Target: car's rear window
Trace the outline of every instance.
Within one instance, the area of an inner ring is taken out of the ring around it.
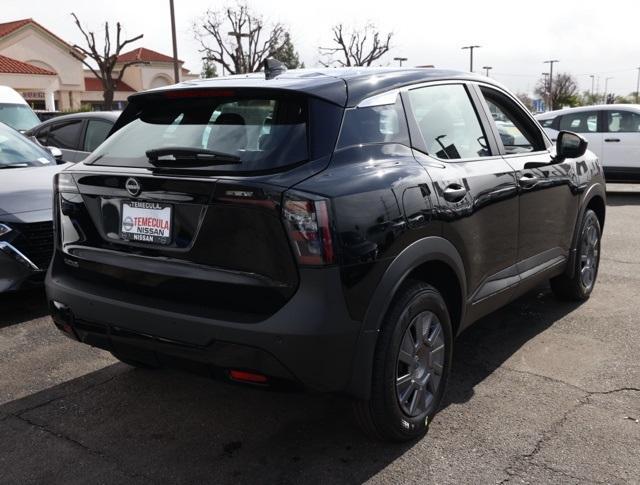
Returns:
[[[218,96],[214,97],[196,97],[184,99],[160,99],[142,104],[137,117],[115,133],[95,151],[87,163],[116,166],[147,167],[151,165],[146,154],[147,150],[174,147],[184,147],[214,151],[239,157],[240,164],[215,165],[218,171],[258,171],[271,170],[308,160],[308,145],[307,136],[308,110],[306,98],[296,96],[242,97]]]

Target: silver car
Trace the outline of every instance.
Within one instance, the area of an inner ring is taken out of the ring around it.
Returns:
[[[16,290],[29,285],[41,283],[50,261],[53,249],[52,222],[52,192],[53,176],[68,165],[58,164],[50,152],[34,143],[10,127],[0,123],[0,292]]]

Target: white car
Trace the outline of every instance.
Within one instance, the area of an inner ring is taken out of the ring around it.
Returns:
[[[536,118],[554,142],[559,131],[564,130],[575,132],[583,136],[588,142],[588,148],[596,154],[600,160],[604,169],[606,180],[610,182],[640,182],[640,105],[624,104],[609,104],[565,109],[539,114]]]
[[[20,94],[10,87],[6,86],[0,86],[0,121],[20,132],[24,132],[34,127],[41,122],[35,113]]]

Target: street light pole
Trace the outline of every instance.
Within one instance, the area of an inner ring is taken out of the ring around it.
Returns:
[[[404,61],[406,61],[409,59],[406,57],[395,57],[392,59],[399,62],[399,67],[402,67]]]
[[[553,91],[552,93],[553,86],[553,64],[559,62],[559,61],[555,59],[551,60],[544,61],[544,63],[550,64],[549,77],[549,106],[550,110],[554,110],[553,101]]]
[[[603,98],[603,102],[604,104],[608,104],[607,102],[607,98],[608,92],[607,94],[608,88],[608,81],[611,79],[613,79],[613,77],[607,77],[605,80],[605,86]]]
[[[489,77],[489,72],[492,68],[492,66],[483,66],[482,70],[483,68],[485,71],[485,76],[488,77]]]
[[[468,45],[470,46],[465,46],[460,49],[465,50],[469,50],[470,52],[470,72],[473,72],[473,53],[474,49],[482,47],[479,45]]]
[[[636,88],[635,101],[637,105],[639,102],[640,92],[639,94],[640,88],[640,67],[638,67],[638,74]]]
[[[591,81],[591,93],[592,101],[594,101],[594,89],[595,75],[590,75]]]

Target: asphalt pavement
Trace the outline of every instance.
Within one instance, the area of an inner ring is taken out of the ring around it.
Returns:
[[[110,354],[71,341],[57,331],[48,317],[42,291],[0,296],[0,483],[130,483],[250,483],[254,484],[427,483],[640,483],[640,185],[610,186],[599,279],[591,300],[581,305],[557,301],[545,285],[474,325],[456,343],[452,380],[443,408],[432,423],[428,435],[416,444],[392,445],[371,441],[362,436],[351,417],[349,401],[335,396],[263,391],[167,370],[137,370],[116,361]]]

